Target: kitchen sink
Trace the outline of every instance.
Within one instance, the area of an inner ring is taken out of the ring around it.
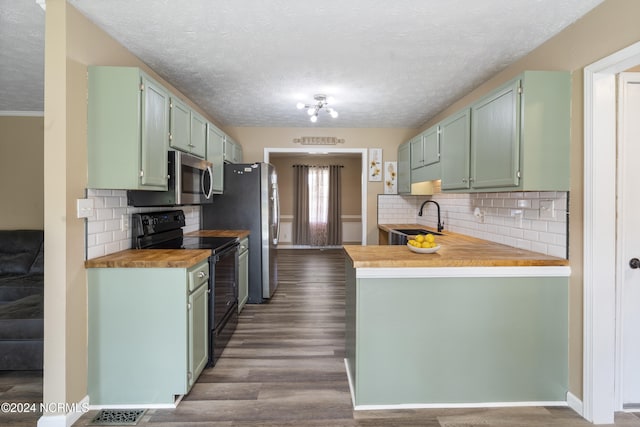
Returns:
[[[439,235],[443,235],[443,233],[421,229],[392,229],[392,231],[408,235],[428,234]]]
[[[439,232],[422,229],[392,229],[389,233],[389,239],[388,244],[393,245],[406,245],[408,240],[409,240],[409,236],[414,236],[420,234],[431,234],[441,236],[445,234]]]

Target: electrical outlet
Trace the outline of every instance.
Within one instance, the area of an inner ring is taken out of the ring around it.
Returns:
[[[130,227],[130,220],[129,215],[123,214],[121,217],[121,231],[128,231]]]
[[[94,212],[94,199],[90,199],[77,199],[77,218],[87,218],[93,216]]]
[[[539,209],[539,215],[540,219],[551,219],[555,218],[554,200],[540,200],[539,203],[540,208]]]

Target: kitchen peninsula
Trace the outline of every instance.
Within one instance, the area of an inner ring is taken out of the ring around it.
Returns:
[[[568,384],[568,260],[536,253],[445,231],[445,236],[436,236],[441,250],[432,254],[413,253],[405,246],[345,246],[346,258],[346,362],[354,405],[358,409],[500,405],[565,405]]]

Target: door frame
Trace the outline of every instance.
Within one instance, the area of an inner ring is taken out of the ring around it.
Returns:
[[[583,391],[582,416],[595,424],[613,423],[616,406],[615,385],[616,373],[616,355],[619,351],[616,336],[616,253],[616,236],[614,231],[616,222],[616,160],[617,138],[616,132],[617,116],[616,75],[640,63],[640,41],[584,68],[584,148],[583,289],[584,318],[583,331]]]
[[[625,106],[627,88],[625,84],[629,81],[636,83],[640,82],[640,72],[630,73],[624,72],[616,76],[618,97],[617,101],[618,109],[617,124],[618,122],[617,137],[618,141],[617,148],[617,221],[616,226],[617,236],[625,236],[625,222],[630,218],[624,216],[624,208],[625,204],[623,198],[625,186],[630,185],[631,181],[625,179],[627,169],[622,161],[625,151],[628,146],[627,140],[624,136],[624,129],[625,123],[623,114]],[[624,359],[624,336],[623,332],[624,310],[624,302],[625,298],[623,294],[624,284],[624,271],[630,265],[621,258],[623,251],[623,239],[616,239],[616,252],[618,256],[616,260],[616,319],[620,319],[616,323],[615,388],[615,410],[624,410],[624,371],[623,367]],[[634,74],[632,81],[623,75]]]
[[[292,153],[301,155],[308,154],[337,154],[335,155],[358,153],[361,155],[361,215],[362,237],[361,245],[366,247],[367,241],[367,197],[368,191],[367,184],[368,180],[367,153],[368,149],[364,148],[344,149],[346,148],[312,147],[307,148],[264,148],[264,162],[269,163],[270,153]]]

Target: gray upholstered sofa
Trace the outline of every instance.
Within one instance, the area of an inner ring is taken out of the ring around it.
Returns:
[[[44,285],[44,235],[42,230],[0,230],[0,370],[41,370],[43,365]]]

